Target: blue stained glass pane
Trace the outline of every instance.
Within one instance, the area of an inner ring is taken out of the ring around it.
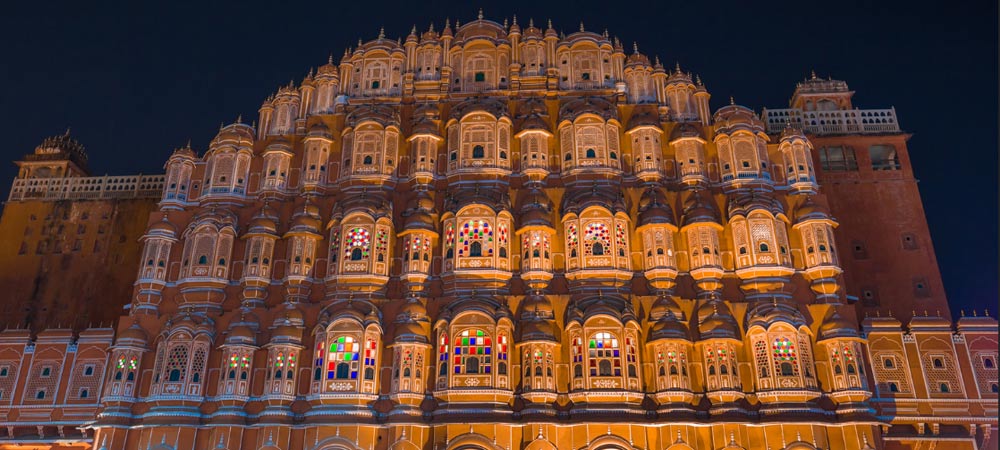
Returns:
[[[359,354],[355,353],[353,355],[353,360],[357,361],[359,358]]]
[[[599,348],[603,348],[603,341],[598,341],[597,343],[597,347]]]
[[[334,372],[328,372],[328,374],[327,378],[330,379],[334,379]]]
[[[455,372],[456,374],[460,374],[461,372],[461,368],[457,366],[455,368]]]
[[[338,344],[337,349],[338,352],[340,352],[344,351],[344,344],[340,343],[342,344]]]
[[[455,354],[458,355],[462,353],[462,349],[461,347],[457,347],[453,350],[455,350]]]
[[[491,353],[491,349],[487,347],[486,349],[485,347],[485,354],[489,354]]]
[[[357,372],[353,372],[352,370],[351,377],[352,379],[356,379],[357,377]]]
[[[486,366],[485,369],[485,373],[487,374],[491,373],[491,368],[490,366]]]
[[[613,353],[614,357],[619,357],[619,350],[613,350]]]

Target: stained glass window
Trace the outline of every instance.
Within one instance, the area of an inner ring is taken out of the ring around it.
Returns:
[[[448,338],[447,334],[443,332],[439,340],[439,363],[440,371],[439,375],[443,376],[446,375],[446,369],[448,361],[449,353],[449,349]]]
[[[501,248],[505,248],[508,243],[508,229],[507,224],[503,222],[499,222],[498,227],[498,246]]]
[[[338,229],[334,229],[331,233],[330,244],[330,253],[332,261],[335,262],[337,261],[339,254],[339,237],[340,233]]]
[[[616,230],[615,234],[616,238],[616,244],[618,248],[624,250],[627,245],[627,233],[625,227],[622,223],[616,223]]]
[[[331,342],[328,356],[327,379],[357,379],[358,375],[358,364],[360,348],[360,343],[352,337],[348,336],[341,336],[336,338]]]
[[[766,344],[763,340],[755,342],[754,347],[756,364],[759,371],[758,376],[761,378],[765,378],[769,376]]]
[[[365,356],[364,363],[367,369],[376,366],[376,360],[377,344],[374,339],[368,339],[366,345],[364,354]],[[365,375],[365,379],[374,379],[374,370],[366,370]]]
[[[493,257],[494,230],[487,221],[479,220],[468,220],[458,232],[458,256],[472,256]]]
[[[591,222],[586,225],[584,239],[586,243],[585,250],[588,256],[599,256],[607,254],[611,248],[611,237],[608,228],[604,223],[598,222]]]
[[[453,367],[456,374],[490,374],[492,361],[492,338],[481,329],[463,330],[456,340],[454,347]],[[502,347],[504,351],[504,357],[506,357],[506,343]]]
[[[798,375],[798,366],[796,363],[797,359],[795,346],[788,338],[777,338],[773,341],[772,350],[776,373],[782,373],[782,364],[788,362],[792,367],[792,374]],[[788,372],[786,369],[784,373]]]
[[[588,346],[589,357],[588,364],[591,376],[621,376],[621,365],[619,345],[618,339],[612,334],[605,332],[600,332],[595,334],[589,339]]]
[[[577,256],[577,249],[579,241],[579,236],[576,224],[571,223],[567,227],[567,245],[570,251],[570,257],[573,257]]]
[[[359,227],[355,227],[350,229],[348,233],[345,237],[345,256],[353,260],[367,259],[370,254],[371,235],[367,229]],[[353,250],[360,250],[360,252],[356,252]]]
[[[453,257],[455,238],[455,228],[453,223],[450,222],[447,224],[445,236],[446,258],[451,258]]]

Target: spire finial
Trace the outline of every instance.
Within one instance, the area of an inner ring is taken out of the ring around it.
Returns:
[[[69,136],[71,131],[71,127],[69,126],[68,125],[64,135],[68,137]]]
[[[551,19],[548,19],[548,28],[551,29],[553,28]]]
[[[380,27],[378,38],[380,39],[384,39],[385,37],[385,33],[384,26]]]
[[[237,116],[236,123],[242,124],[242,116],[241,114]]]
[[[332,52],[331,52],[328,57],[328,64],[332,65],[333,63],[333,61]]]
[[[517,17],[515,13],[512,18],[512,25],[518,25],[517,21]]]
[[[675,70],[677,73],[681,73],[681,68],[679,64],[679,61],[675,61]]]
[[[730,96],[730,105],[735,105],[734,97],[732,96]]]
[[[505,16],[502,26],[505,29],[509,28],[508,27],[508,21],[506,17]]]
[[[580,32],[584,32],[585,31],[584,22],[582,21],[581,20],[579,30]]]
[[[638,54],[639,53],[638,49],[637,42],[634,41],[633,44],[633,52],[634,54]]]
[[[817,77],[815,70],[811,70],[811,79],[816,81]]]
[[[481,9],[480,7],[478,13],[477,19],[478,17],[478,20],[483,20],[484,16],[482,7]]]
[[[417,31],[416,25],[414,23],[411,28],[411,30],[410,34],[412,35],[416,35]]]
[[[529,27],[534,27],[534,25],[533,18],[529,18]]]

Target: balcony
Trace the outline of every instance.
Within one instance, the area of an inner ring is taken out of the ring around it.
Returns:
[[[802,128],[805,132],[817,135],[832,134],[868,134],[897,133],[901,131],[898,124],[894,108],[889,109],[813,111],[803,111],[799,109],[765,109],[760,116],[766,125],[768,133],[778,134],[783,131],[787,123]]]
[[[165,183],[165,175],[134,175],[126,176],[81,177],[35,179],[16,179],[12,186],[8,201],[39,200],[43,201],[74,200],[130,199],[145,198],[159,198],[162,194]]]

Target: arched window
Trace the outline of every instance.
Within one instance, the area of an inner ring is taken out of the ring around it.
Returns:
[[[485,150],[483,146],[481,145],[477,145],[473,147],[472,156],[473,158],[480,159],[485,157]]]
[[[940,386],[940,392],[943,393],[949,393],[950,391],[950,389],[947,383],[941,383]]]
[[[592,248],[592,254],[595,256],[600,256],[604,255],[604,249],[603,245],[599,242],[595,242]]]
[[[795,346],[788,338],[776,338],[772,344],[773,358],[778,372],[783,376],[793,376],[798,375],[798,371],[797,356]]]
[[[888,369],[894,368],[894,363],[892,359],[888,359],[888,358],[884,360],[884,367]]]
[[[607,332],[600,332],[593,335],[590,339],[588,344],[590,376],[621,376],[621,366],[619,342],[615,336]]]
[[[794,374],[793,366],[791,363],[787,362],[782,362],[780,366],[781,374],[783,376],[793,376]]]
[[[454,356],[453,365],[455,374],[477,374],[482,373],[487,374],[491,373],[492,355],[492,340],[490,336],[482,330],[477,329],[463,330],[456,338],[454,349]],[[475,370],[475,372],[469,372],[469,370]]]
[[[357,379],[360,344],[356,339],[350,336],[338,336],[330,344],[328,355],[329,359],[327,374],[327,379]]]
[[[585,157],[588,158],[596,158],[596,152],[593,148],[589,148],[586,150]]]
[[[899,392],[898,384],[894,382],[890,382],[889,385],[889,391],[892,392]]]
[[[351,251],[351,260],[354,261],[358,261],[362,259],[362,256],[363,252],[360,248],[356,248]]]
[[[983,364],[985,368],[989,368],[991,369],[995,367],[995,364],[992,358],[984,358],[983,363]]]
[[[933,361],[933,364],[934,368],[943,368],[943,363],[941,359],[937,358],[936,357]]]
[[[469,253],[469,257],[482,257],[482,243],[477,241],[471,243]]]

